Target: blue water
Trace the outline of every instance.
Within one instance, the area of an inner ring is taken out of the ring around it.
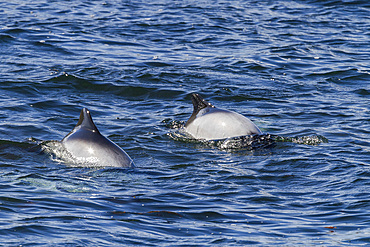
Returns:
[[[281,245],[286,246],[370,246],[370,113],[370,5],[367,0],[247,1],[101,1],[14,1],[0,2],[0,242],[6,246],[105,246],[134,245],[157,246],[242,246],[250,244],[257,246]],[[175,137],[177,128],[190,117],[193,109],[190,98],[191,92],[197,92],[214,105],[241,113],[251,119],[264,133],[282,138],[272,147],[251,149],[245,148],[228,149]],[[81,107],[87,107],[100,131],[125,150],[135,162],[136,169],[73,167],[43,149],[43,144],[61,140],[76,125]]]

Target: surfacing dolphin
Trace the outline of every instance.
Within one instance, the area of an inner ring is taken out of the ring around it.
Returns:
[[[126,167],[133,167],[134,165],[132,160],[124,150],[101,134],[93,122],[89,109],[83,108],[81,111],[79,120],[77,124],[71,132],[63,138],[62,143],[64,147],[73,157],[78,162],[96,166],[103,166]]]
[[[185,130],[195,138],[197,139],[214,140],[219,140],[229,138],[249,135],[262,134],[262,133],[256,125],[247,118],[242,115],[232,111],[217,108],[203,99],[200,95],[193,93],[191,97],[194,108],[193,113],[185,125]]]

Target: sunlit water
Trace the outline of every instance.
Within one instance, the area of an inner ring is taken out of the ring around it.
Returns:
[[[370,4],[365,1],[103,1],[15,1],[0,3],[0,170],[0,241],[3,245],[42,246],[101,246],[124,245],[173,246],[242,246],[246,245],[321,246],[366,246],[370,244],[370,137],[369,133],[370,77]],[[84,167],[69,159],[58,142],[76,126],[82,107],[87,107],[101,133],[122,147],[135,162],[136,168]],[[190,95],[195,91],[214,105],[240,113],[251,119],[263,131],[263,135],[207,142],[192,139],[180,129],[193,112]]]

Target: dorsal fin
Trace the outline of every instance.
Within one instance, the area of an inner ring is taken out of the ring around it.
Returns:
[[[83,108],[81,111],[79,120],[75,128],[79,126],[82,128],[83,128],[99,133],[99,131],[95,125],[92,119],[90,112],[87,108]]]
[[[194,93],[191,95],[191,99],[193,104],[193,112],[191,116],[187,122],[186,121],[185,127],[193,121],[196,117],[196,116],[199,112],[201,110],[207,107],[212,107],[214,108],[215,106],[203,99],[199,94]]]

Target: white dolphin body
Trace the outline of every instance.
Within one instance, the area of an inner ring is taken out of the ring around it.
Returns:
[[[242,115],[232,111],[217,108],[203,99],[202,97],[197,94],[192,94],[192,99],[194,110],[192,115],[185,125],[185,130],[196,139],[216,140],[249,135],[262,134],[258,127],[250,120]]]
[[[133,167],[134,165],[132,160],[124,150],[104,136],[100,134],[91,117],[90,111],[85,108],[82,108],[79,120],[77,124],[69,134],[63,138],[62,143],[64,147],[73,157],[77,162],[89,165],[98,166],[129,167]]]

